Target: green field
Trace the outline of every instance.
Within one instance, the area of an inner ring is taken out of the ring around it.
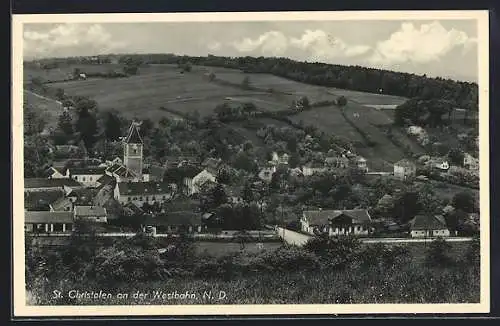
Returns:
[[[117,64],[102,64],[98,65],[94,64],[73,64],[71,65],[64,65],[58,68],[46,69],[30,67],[24,69],[23,72],[24,83],[29,83],[31,79],[36,77],[41,79],[45,82],[52,82],[68,80],[70,77],[71,79],[73,73],[76,68],[80,69],[82,73],[105,73],[112,70],[120,71],[124,66]]]
[[[39,110],[43,115],[49,127],[54,127],[57,125],[58,117],[62,112],[62,108],[61,104],[54,100],[40,96],[38,96],[33,93],[29,91],[25,90],[23,93],[23,102],[28,105],[30,105]]]

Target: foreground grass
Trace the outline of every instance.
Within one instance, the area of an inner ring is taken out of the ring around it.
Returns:
[[[30,291],[30,304],[41,305],[162,305],[189,304],[320,304],[407,303],[470,303],[479,302],[479,276],[473,270],[443,269],[433,269],[419,270],[412,264],[401,270],[382,270],[356,268],[337,272],[306,272],[278,274],[266,274],[223,280],[219,279],[205,280],[185,278],[174,278],[162,281],[128,283],[106,286],[84,281],[77,284],[66,281],[55,281]],[[68,298],[70,290],[103,292],[110,293],[113,297],[102,299],[89,298],[73,299]],[[154,296],[160,293],[176,293],[189,293],[188,298],[173,298]],[[60,291],[64,298],[53,299],[54,291]],[[128,294],[128,298],[119,298],[119,294]],[[138,297],[137,293],[142,293],[143,297]]]

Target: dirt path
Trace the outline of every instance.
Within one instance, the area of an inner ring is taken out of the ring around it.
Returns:
[[[52,101],[60,105],[62,105],[62,102],[59,101],[54,99],[43,96],[28,90],[24,89],[24,92],[26,92],[32,95],[37,97],[48,101]]]

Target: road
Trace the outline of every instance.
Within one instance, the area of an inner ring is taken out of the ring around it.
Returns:
[[[292,245],[303,246],[313,236],[310,236],[290,230],[277,227],[276,230],[280,237],[287,243]],[[360,238],[360,241],[364,243],[427,243],[431,242],[435,240],[434,238]],[[466,237],[450,237],[445,239],[448,242],[467,242],[472,241],[472,238]]]
[[[54,99],[43,96],[28,90],[24,89],[24,92],[26,92],[32,95],[45,100],[50,101],[56,102],[57,104],[62,105],[62,102],[59,101]]]

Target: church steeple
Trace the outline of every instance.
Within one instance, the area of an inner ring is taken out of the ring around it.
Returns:
[[[143,157],[143,141],[139,130],[140,122],[133,121],[128,131],[123,143],[124,145],[124,165],[137,176],[140,181],[142,179]]]

